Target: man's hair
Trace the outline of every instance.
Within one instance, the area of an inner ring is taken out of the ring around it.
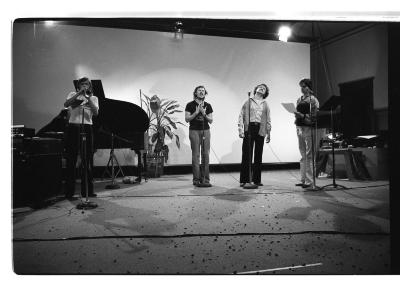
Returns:
[[[256,93],[257,88],[260,86],[264,86],[266,90],[263,96],[264,100],[269,94],[269,89],[267,85],[263,83],[258,85],[254,88],[253,94],[255,95]]]
[[[194,99],[196,98],[196,94],[198,89],[200,88],[204,88],[205,90],[205,95],[209,94],[208,93],[204,86],[203,85],[199,85],[201,86],[198,86],[195,88],[193,93]]]

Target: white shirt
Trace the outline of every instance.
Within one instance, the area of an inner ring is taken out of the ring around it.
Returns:
[[[261,117],[263,110],[263,104],[265,100],[266,99],[260,99],[262,100],[257,99],[254,97],[252,97],[250,101],[251,102],[250,109],[250,122],[255,122],[260,123],[261,121]]]
[[[73,108],[70,106],[68,107],[70,115],[69,119],[69,123],[77,124],[81,124],[82,122],[82,111],[83,109],[84,118],[83,123],[86,124],[92,125],[93,124],[92,120],[93,112],[89,105],[88,100],[85,96],[81,95],[80,95],[76,98],[84,101],[77,107]],[[91,96],[90,99],[95,106],[97,110],[99,109],[98,98],[95,96]],[[76,93],[77,92],[72,92],[67,95],[67,100],[73,97]]]

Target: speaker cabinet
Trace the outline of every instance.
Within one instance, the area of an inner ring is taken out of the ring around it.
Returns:
[[[49,154],[31,154],[27,155],[13,154],[13,172],[12,176],[13,194],[13,207],[31,206],[35,208],[41,206],[45,201],[47,199],[60,193],[62,188],[62,154],[51,153]]]

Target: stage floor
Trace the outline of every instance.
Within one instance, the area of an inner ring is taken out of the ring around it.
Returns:
[[[239,173],[221,173],[211,174],[212,188],[199,188],[192,186],[192,175],[168,175],[134,185],[120,183],[121,189],[107,190],[103,187],[110,182],[95,182],[95,191],[99,196],[90,200],[98,204],[98,208],[83,211],[76,208],[80,200],[70,201],[56,197],[51,205],[36,211],[28,208],[14,209],[13,220],[13,255],[14,271],[19,274],[250,274],[258,272],[264,274],[390,274],[389,181],[359,181],[337,180],[338,184],[346,186],[346,190],[328,188],[320,191],[312,191],[293,186],[298,182],[298,170],[288,171],[267,171],[262,174],[263,186],[253,190],[244,190],[238,186]],[[328,178],[317,179],[317,186],[329,185],[332,181]]]

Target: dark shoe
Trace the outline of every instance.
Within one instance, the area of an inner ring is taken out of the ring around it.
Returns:
[[[295,184],[295,186],[299,186],[303,187],[304,183],[299,183]]]
[[[264,185],[260,182],[261,183],[253,183],[258,186],[262,186]]]
[[[200,183],[198,181],[194,181],[193,184],[195,186],[196,186]]]
[[[302,188],[308,188],[312,186],[312,184],[304,184],[303,183]]]
[[[240,183],[240,187],[243,187],[245,184],[246,183]]]
[[[88,193],[88,197],[97,197],[97,194],[93,193],[89,194]]]

